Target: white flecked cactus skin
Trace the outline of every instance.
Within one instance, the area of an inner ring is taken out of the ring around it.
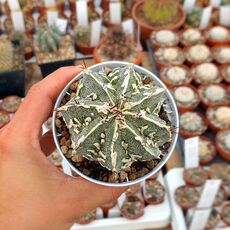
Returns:
[[[119,67],[112,70],[107,76],[105,72],[94,72],[90,70],[84,70],[83,77],[79,84],[75,97],[58,109],[66,124],[70,132],[74,154],[81,155],[91,161],[97,161],[104,167],[112,171],[117,172],[129,166],[135,161],[146,161],[154,159],[160,159],[161,152],[159,147],[171,140],[171,133],[170,128],[158,115],[163,102],[164,88],[150,84],[143,84],[141,80],[141,76],[135,71],[133,65],[125,67]]]

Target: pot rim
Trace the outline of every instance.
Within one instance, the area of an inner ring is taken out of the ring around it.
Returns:
[[[69,161],[67,159],[64,155],[61,150],[60,145],[57,134],[56,125],[55,126],[56,115],[57,111],[56,110],[60,105],[62,99],[66,93],[72,83],[82,78],[83,72],[80,73],[73,78],[64,88],[60,93],[56,101],[53,112],[52,118],[52,130],[54,141],[58,151],[63,158],[68,164],[69,167],[76,173],[85,179],[96,184],[97,184],[109,187],[119,187],[130,186],[141,182],[150,177],[159,171],[169,159],[176,145],[177,140],[179,131],[179,117],[176,105],[173,98],[171,94],[164,84],[158,77],[148,70],[144,68],[137,65],[126,62],[116,61],[110,61],[104,62],[89,67],[90,70],[96,70],[100,69],[105,66],[111,66],[109,67],[119,66],[123,67],[129,65],[133,65],[136,71],[144,73],[152,79],[158,85],[165,88],[165,93],[164,97],[168,100],[167,105],[171,105],[170,109],[172,110],[173,118],[171,122],[176,128],[172,134],[172,141],[167,153],[157,165],[145,175],[136,179],[136,180],[119,183],[113,183],[100,181],[93,178],[85,175],[79,170]]]

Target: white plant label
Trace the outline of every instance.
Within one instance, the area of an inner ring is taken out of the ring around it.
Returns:
[[[18,0],[8,0],[8,4],[12,12],[13,11],[21,10],[20,5]]]
[[[210,0],[210,4],[209,5],[216,8],[220,6],[221,0]]]
[[[64,34],[66,32],[68,21],[65,19],[58,18],[55,24],[57,26],[60,31],[60,32]]]
[[[183,7],[186,12],[189,12],[194,8],[196,0],[185,0],[184,3]]]
[[[55,0],[44,0],[45,6],[45,7],[49,8],[50,7],[54,7],[56,5]]]
[[[208,28],[207,27],[209,24],[211,18],[212,8],[211,6],[207,6],[209,7],[205,7],[203,10],[202,14],[199,28],[202,29]]]
[[[131,35],[133,38],[134,32],[134,24],[132,19],[129,19],[127,20],[122,23],[122,27],[124,32]]]
[[[202,210],[197,210],[195,211],[189,227],[189,230],[201,230],[205,229],[205,227],[207,223],[210,213],[211,213],[211,209],[202,209],[204,210],[200,209]]]
[[[48,25],[55,25],[58,18],[58,12],[56,11],[47,11],[47,21]]]
[[[25,24],[23,15],[22,11],[16,11],[11,13],[11,17],[13,24],[13,26],[16,31],[25,32]]]
[[[120,24],[122,20],[121,9],[121,3],[119,2],[111,2],[109,5],[109,10],[110,22],[113,24]]]
[[[80,1],[76,1],[76,9],[77,21],[79,25],[86,26],[88,25],[88,14],[87,1],[81,0]]]
[[[195,137],[187,139],[184,141],[184,145],[185,163],[185,168],[194,168],[199,166],[199,139],[198,137]]]
[[[91,47],[95,47],[99,42],[101,34],[102,26],[102,21],[103,20],[99,19],[94,21],[91,23],[91,36],[90,45]]]
[[[220,16],[219,21],[220,19],[220,24],[226,26],[230,26],[230,6],[228,5],[226,6],[221,6],[220,9]]]
[[[197,208],[208,208],[212,207],[213,203],[218,192],[221,184],[221,180],[208,180],[206,181],[201,194],[200,199],[198,203]]]

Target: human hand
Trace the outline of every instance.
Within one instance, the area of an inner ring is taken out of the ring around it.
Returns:
[[[83,215],[101,205],[117,198],[124,190],[123,188],[109,188],[94,184],[79,177],[74,178],[66,175],[49,162],[46,156],[52,153],[55,148],[51,131],[42,136],[41,131],[42,124],[46,121],[52,112],[53,106],[58,95],[65,85],[83,69],[79,66],[61,68],[33,86],[10,123],[0,130],[0,229],[35,230],[58,230],[69,229],[76,220]]]

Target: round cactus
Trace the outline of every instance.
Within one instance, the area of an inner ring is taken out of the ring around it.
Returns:
[[[145,17],[147,21],[149,21],[150,24],[156,26],[161,26],[165,25],[170,24],[175,21],[176,18],[177,20],[177,7],[177,1],[173,0],[160,0],[162,1],[156,0],[145,0],[144,3],[144,9],[143,7]]]
[[[5,36],[1,36],[0,39],[0,71],[7,71],[12,69],[14,65],[13,64],[13,46],[11,41]]]
[[[58,48],[61,36],[59,29],[55,26],[53,25],[49,25],[51,26],[46,26],[41,28],[37,30],[37,39],[39,47],[40,48],[42,52],[54,52],[58,50]]]
[[[158,86],[153,84],[143,84],[140,74],[134,70],[134,66],[130,65],[125,67],[118,67],[112,70],[108,75],[104,72],[97,73],[87,69],[83,73],[83,77],[78,86],[75,98],[74,97],[64,105],[58,108],[58,112],[63,119],[70,133],[72,142],[73,154],[83,156],[89,160],[98,162],[104,167],[111,171],[119,173],[123,169],[129,167],[134,161],[148,161],[154,159],[161,159],[162,153],[160,149],[165,143],[171,141],[171,128],[158,116],[163,103],[164,88]]]

